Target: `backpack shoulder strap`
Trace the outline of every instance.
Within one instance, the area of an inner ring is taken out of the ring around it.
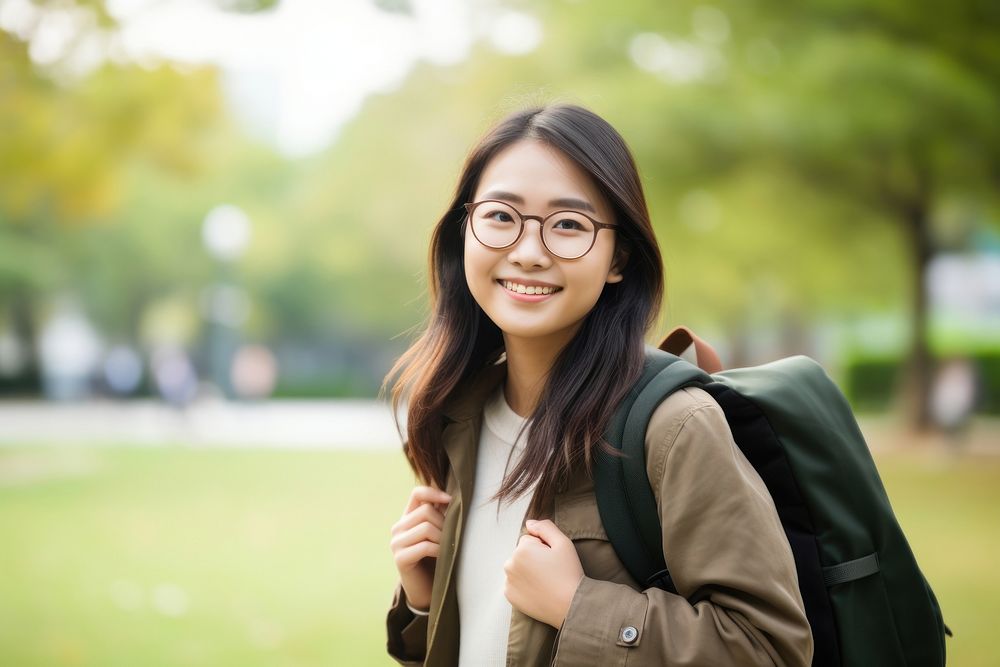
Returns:
[[[674,355],[646,346],[646,361],[643,373],[616,411],[605,436],[609,444],[622,453],[624,457],[613,457],[599,451],[595,459],[594,486],[599,512],[606,532],[619,558],[636,581],[644,587],[654,586],[675,592],[662,553],[662,532],[654,494],[646,472],[645,457],[645,436],[650,417],[660,403],[675,391],[684,387],[711,382],[711,377],[703,371]]]

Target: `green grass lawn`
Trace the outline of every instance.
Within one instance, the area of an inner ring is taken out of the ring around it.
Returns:
[[[400,454],[294,451],[106,447],[93,449],[50,447],[0,449],[0,665],[241,665],[387,665],[383,621],[396,576],[388,545],[389,528],[401,512],[413,480]],[[891,499],[920,562],[937,593],[955,637],[949,641],[950,665],[997,665],[993,631],[1000,614],[1000,574],[993,564],[1000,547],[996,516],[1000,500],[1000,461],[983,459],[952,462],[894,455],[878,459]]]

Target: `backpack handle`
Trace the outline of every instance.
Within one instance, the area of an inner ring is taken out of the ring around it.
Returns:
[[[661,350],[679,356],[693,344],[695,349],[696,361],[699,368],[710,374],[721,372],[723,368],[720,358],[711,345],[684,326],[677,326],[667,333],[657,347]]]

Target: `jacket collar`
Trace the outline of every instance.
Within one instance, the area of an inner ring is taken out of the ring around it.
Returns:
[[[443,414],[452,421],[465,421],[476,418],[481,412],[483,405],[488,397],[505,378],[507,370],[506,356],[495,363],[490,363],[454,390],[452,396],[443,408]]]
[[[483,419],[483,406],[489,397],[505,379],[507,370],[506,360],[495,364],[491,364],[472,376],[467,383],[458,387],[443,410],[445,417],[453,423],[446,425],[443,435],[443,445],[452,469],[459,484],[461,493],[466,498],[470,498],[474,479],[477,454],[478,435]]]

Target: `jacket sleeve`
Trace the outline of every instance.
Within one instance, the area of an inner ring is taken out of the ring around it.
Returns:
[[[702,389],[684,389],[670,396],[654,412],[647,431],[647,469],[660,514],[665,559],[679,595],[652,587],[641,592],[623,584],[583,576],[556,640],[553,665],[670,665],[809,666],[814,646],[799,589],[793,557],[769,493],[760,478],[735,443],[721,408]]]
[[[428,616],[414,614],[407,606],[405,593],[401,583],[397,582],[392,603],[387,615],[387,649],[390,656],[400,664],[407,665],[423,665],[426,653],[426,643],[428,624]]]

